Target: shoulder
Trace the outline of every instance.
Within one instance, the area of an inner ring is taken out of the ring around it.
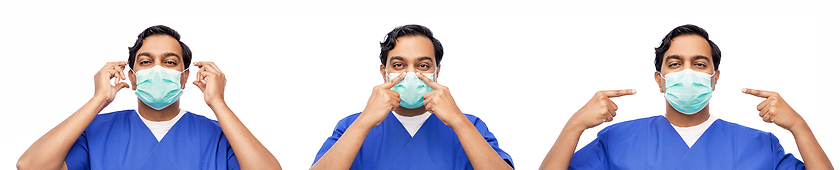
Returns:
[[[129,119],[132,115],[137,114],[135,110],[123,110],[121,111],[116,111],[97,115],[88,127],[94,127],[111,125],[117,123],[122,123],[129,120]]]
[[[136,111],[134,110],[122,110],[120,111],[116,111],[108,113],[100,114],[97,115],[94,120],[100,119],[101,120],[110,120],[124,118],[131,116],[131,114],[136,114]]]
[[[665,119],[664,116],[654,116],[632,120],[616,123],[605,128],[598,132],[597,136],[600,138],[606,138],[615,137],[616,135],[621,136],[632,136],[638,133],[642,133],[653,128],[655,123],[661,119]]]
[[[764,141],[773,140],[778,141],[778,139],[771,133],[748,127],[735,123],[727,121],[721,119],[717,119],[714,123],[712,127],[717,126],[721,132],[726,133],[734,137],[750,140],[759,140]]]
[[[188,111],[180,118],[182,119],[178,121],[180,122],[181,120],[188,121],[193,126],[201,127],[210,128],[221,130],[220,126],[217,120],[213,120],[202,115],[199,115]]]
[[[343,118],[340,120],[338,122],[335,127],[337,129],[345,129],[347,128],[360,116],[361,112],[353,114],[352,114]]]
[[[484,122],[481,119],[474,115],[464,113],[464,114],[468,119],[469,120],[474,124]]]

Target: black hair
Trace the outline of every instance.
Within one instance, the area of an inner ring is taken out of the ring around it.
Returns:
[[[703,37],[709,44],[711,48],[711,51],[714,68],[716,70],[718,70],[721,59],[721,52],[717,45],[709,39],[709,35],[704,29],[694,25],[686,24],[675,28],[664,37],[659,47],[655,48],[655,52],[656,56],[655,61],[655,67],[657,71],[661,71],[662,63],[664,58],[664,54],[670,47],[672,39],[682,35],[698,35]]]
[[[387,34],[383,42],[380,42],[381,52],[379,57],[383,65],[387,65],[387,60],[389,52],[395,47],[398,38],[406,36],[424,36],[431,40],[434,48],[435,55],[436,65],[439,65],[442,59],[443,53],[443,49],[441,43],[437,39],[433,37],[431,30],[424,26],[411,24],[413,25],[406,25],[397,27]]]
[[[182,60],[184,64],[184,69],[187,69],[191,61],[191,51],[187,45],[180,40],[180,34],[172,28],[162,25],[156,25],[150,27],[146,29],[138,35],[138,38],[135,43],[133,47],[128,47],[129,51],[129,57],[128,59],[129,63],[129,67],[133,68],[135,61],[135,57],[137,52],[143,44],[144,39],[150,36],[155,35],[167,35],[172,37],[177,40],[181,47],[182,53]]]

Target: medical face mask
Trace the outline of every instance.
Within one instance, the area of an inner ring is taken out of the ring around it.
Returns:
[[[712,75],[695,71],[691,69],[684,69],[684,70],[667,74],[664,77],[660,76],[665,82],[665,93],[664,95],[666,99],[673,108],[682,113],[689,115],[695,114],[704,108],[708,103],[712,95]]]
[[[181,89],[181,74],[184,72],[171,69],[167,69],[157,65],[149,69],[146,69],[134,72],[137,81],[135,93],[145,104],[156,110],[161,110],[167,107],[179,99],[181,94],[183,93],[183,89]]]
[[[403,107],[409,109],[420,108],[423,104],[424,99],[423,96],[427,93],[434,90],[430,87],[422,80],[416,76],[415,72],[407,72],[405,78],[403,79],[390,89],[399,93],[401,101],[399,104]],[[388,73],[388,81],[392,80],[400,75],[402,73]],[[435,79],[435,73],[421,73],[434,82]]]

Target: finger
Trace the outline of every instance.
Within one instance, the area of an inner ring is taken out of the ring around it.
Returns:
[[[768,123],[772,123],[771,118],[772,120],[773,115],[768,111],[768,113],[766,113],[762,116],[763,120],[764,121]]]
[[[118,89],[127,88],[129,87],[129,84],[125,82],[121,82],[123,83],[116,84],[118,85],[116,86]]]
[[[610,90],[600,91],[608,97],[612,98],[613,97],[618,97],[626,95],[631,95],[636,93],[636,90],[634,89],[626,89],[622,90]]]
[[[423,105],[427,105],[432,101],[437,99],[437,97],[433,96],[425,97],[424,95],[424,99],[423,103],[422,101]]]
[[[762,109],[764,110],[760,110],[759,115],[760,117],[764,117],[770,110],[771,109]]]
[[[610,122],[614,119],[612,115],[611,114],[607,114],[605,115],[604,116],[604,122]]]
[[[763,90],[759,90],[747,88],[743,88],[742,91],[744,93],[753,95],[757,97],[767,98],[768,97],[772,96],[775,92],[767,91]]]
[[[201,82],[201,81],[196,80],[196,81],[193,82],[193,84],[197,86],[202,92],[205,90],[206,86],[206,84]]]
[[[615,117],[617,114],[616,115],[616,110],[610,109],[608,107],[607,111],[609,115],[610,113],[611,117]]]
[[[611,100],[607,99],[604,100],[606,100],[606,104],[612,109],[614,110],[618,110],[618,106]]]
[[[195,62],[194,65],[198,67],[203,69],[203,70],[215,72],[221,72],[215,64],[214,62],[204,61],[200,62]]]
[[[764,110],[765,108],[766,107],[772,103],[773,103],[774,99],[770,98],[768,98],[766,99],[759,104],[757,106],[757,110]]]
[[[436,82],[432,81],[427,77],[425,75],[418,72],[416,72],[415,75],[430,87],[435,90],[444,87]]]
[[[380,86],[386,89],[389,89],[396,85],[398,83],[404,78],[406,77],[406,73],[404,72],[392,80],[383,84],[384,85]]]

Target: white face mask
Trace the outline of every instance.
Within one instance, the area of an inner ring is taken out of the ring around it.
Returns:
[[[390,90],[400,93],[400,106],[409,109],[414,109],[423,106],[423,102],[424,100],[423,96],[427,93],[434,90],[426,84],[423,80],[418,77],[415,72],[407,72],[405,78],[404,78],[394,86]],[[388,81],[392,80],[399,76],[399,75],[403,73],[389,73],[386,71]],[[436,81],[436,73],[421,73],[432,81]]]
[[[705,108],[712,96],[712,78],[714,74],[710,75],[706,73],[695,71],[691,69],[685,69],[681,71],[670,73],[664,76],[659,75],[665,82],[665,91],[664,96],[671,106],[676,110],[687,115],[692,115]]]

